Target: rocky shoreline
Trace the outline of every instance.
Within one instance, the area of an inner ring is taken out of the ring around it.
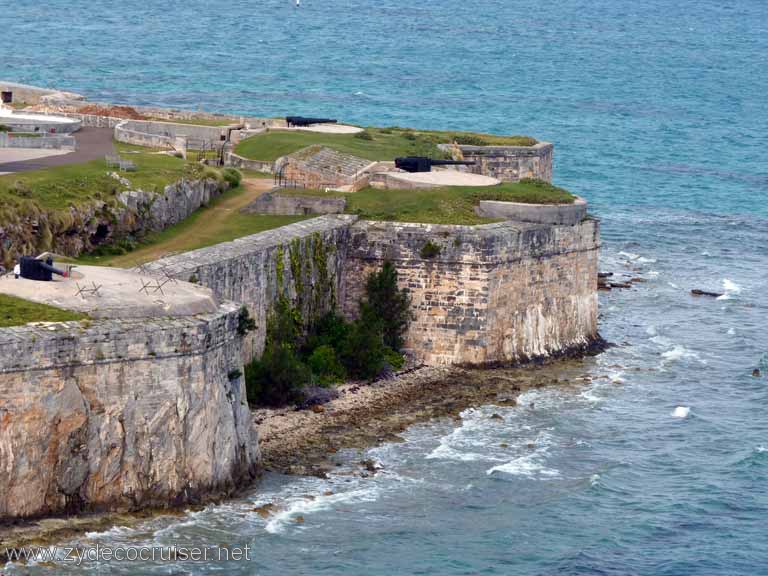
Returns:
[[[259,429],[263,469],[285,474],[325,476],[338,466],[333,455],[345,448],[365,449],[386,442],[401,441],[399,434],[413,424],[441,417],[459,418],[462,411],[470,407],[489,404],[515,406],[519,395],[527,390],[551,385],[576,386],[590,381],[586,364],[591,361],[573,357],[545,363],[534,363],[515,368],[480,369],[420,367],[406,371],[394,378],[369,384],[348,383],[338,387],[338,398],[307,410],[291,408],[253,410],[254,425]],[[3,549],[33,545],[44,545],[73,539],[86,532],[107,530],[114,526],[134,526],[152,517],[182,515],[184,510],[162,509],[123,513],[109,513],[70,517],[50,518],[0,527],[0,566],[4,562]],[[361,462],[361,474],[374,473],[365,462]],[[212,497],[204,503],[222,502],[222,497]],[[250,485],[243,487],[241,492],[254,487]],[[203,503],[186,509],[202,507]]]
[[[414,424],[442,417],[460,418],[460,413],[470,407],[484,405],[515,406],[519,395],[527,390],[552,385],[577,385],[589,381],[584,359],[563,359],[555,362],[489,370],[423,367],[401,375],[394,379],[366,385],[351,383],[339,387],[339,397],[321,406],[299,411],[292,408],[258,410],[253,412],[254,424],[259,430],[263,469],[285,474],[325,476],[338,466],[334,456],[338,451],[348,448],[365,449],[382,443],[402,440],[399,434]]]

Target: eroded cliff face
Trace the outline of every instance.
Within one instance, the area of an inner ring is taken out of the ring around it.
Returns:
[[[22,255],[35,255],[48,251],[71,257],[76,257],[99,246],[111,244],[128,239],[139,239],[148,232],[161,230],[183,220],[200,207],[206,205],[225,190],[227,185],[212,179],[198,180],[181,180],[165,187],[161,195],[136,189],[118,193],[114,202],[94,201],[85,205],[56,210],[42,209],[32,204],[23,204],[12,210],[5,210],[0,213],[0,264],[9,266]]]
[[[148,507],[164,507],[229,493],[255,476],[259,459],[258,442],[252,429],[242,374],[241,344],[237,329],[237,307],[227,303],[216,314],[169,321],[100,321],[87,328],[74,323],[56,325],[55,329],[32,327],[0,330],[0,508],[0,519],[94,510],[131,510]]]

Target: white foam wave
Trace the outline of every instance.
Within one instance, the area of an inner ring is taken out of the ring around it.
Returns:
[[[546,467],[538,453],[531,454],[519,457],[505,464],[495,466],[487,470],[486,474],[490,476],[496,473],[503,473],[511,475],[520,476],[533,477],[538,475],[548,477],[556,477],[560,475],[558,470]]]
[[[366,483],[363,487],[345,492],[319,496],[312,498],[300,497],[290,499],[283,503],[277,503],[282,508],[269,518],[265,526],[266,531],[273,534],[283,532],[288,524],[295,521],[298,516],[306,516],[318,512],[329,510],[340,504],[347,503],[371,502],[378,499],[380,492],[379,486],[374,483]]]
[[[687,358],[695,359],[699,360],[699,355],[695,352],[688,350],[685,346],[677,344],[672,349],[662,353],[662,358],[663,356],[665,362],[672,362]]]
[[[618,254],[630,260],[636,260],[640,258],[640,255],[635,253],[620,251]]]
[[[591,486],[595,486],[599,484],[600,478],[601,478],[599,474],[593,474],[590,478],[590,482]]]
[[[730,300],[733,296],[738,295],[741,291],[741,287],[731,280],[727,278],[722,280],[722,284],[724,292],[724,294],[718,297],[717,300]]]
[[[98,531],[86,532],[84,535],[86,539],[94,540],[95,539],[104,539],[128,536],[135,533],[137,530],[124,526],[116,526],[104,531]]]
[[[670,415],[674,417],[683,419],[688,417],[690,413],[690,407],[681,406],[677,406]]]

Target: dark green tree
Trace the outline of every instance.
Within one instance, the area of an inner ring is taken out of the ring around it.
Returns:
[[[400,351],[404,342],[403,336],[411,319],[410,307],[411,303],[410,297],[406,289],[399,289],[397,284],[398,274],[391,261],[385,261],[381,271],[370,274],[367,280],[365,301],[370,308],[371,317],[380,319],[383,333],[384,344],[393,350]],[[365,316],[361,304],[361,318]]]

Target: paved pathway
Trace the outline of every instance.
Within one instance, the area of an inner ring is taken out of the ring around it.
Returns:
[[[74,134],[77,141],[78,149],[74,152],[19,161],[3,162],[3,153],[12,149],[0,149],[0,172],[21,172],[57,166],[83,163],[103,158],[108,154],[113,153],[113,129],[85,127]]]

